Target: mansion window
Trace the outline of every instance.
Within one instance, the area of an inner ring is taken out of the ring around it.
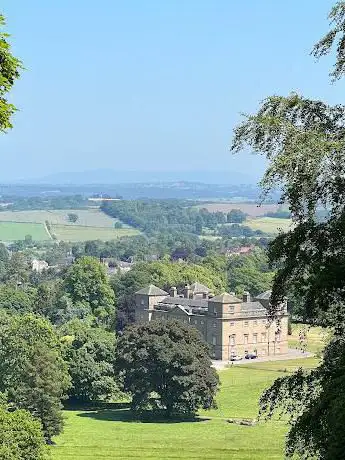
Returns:
[[[249,335],[247,334],[245,334],[244,337],[244,344],[248,344],[249,339]]]
[[[234,322],[230,322],[230,326],[233,327],[234,326]]]
[[[247,327],[248,327],[249,323],[248,321],[244,321],[244,326]]]
[[[257,326],[258,325],[258,321],[256,320],[253,321],[254,326]]]
[[[201,325],[204,325],[204,321],[202,319],[200,322]]]
[[[229,306],[229,313],[233,314],[234,312],[234,308],[236,307],[232,306]]]
[[[262,333],[261,336],[261,340],[262,342],[266,342],[266,333]]]
[[[267,322],[267,320],[265,318],[263,321],[262,319],[262,324],[266,324]]]
[[[217,342],[216,337],[217,336],[213,336],[212,339],[212,344],[215,345],[216,345]]]
[[[215,328],[217,327],[217,323],[215,321],[213,324],[214,329]]]
[[[281,339],[280,332],[277,332],[275,335],[276,341],[279,342],[280,342]]]
[[[141,305],[144,305],[145,304],[144,299],[141,299]]]
[[[230,345],[235,345],[236,341],[236,335],[234,334],[230,336],[229,335],[229,339]]]
[[[194,320],[194,324],[196,324],[197,326],[198,323],[196,319]]]
[[[256,344],[257,342],[257,337],[258,339],[257,335],[258,336],[257,334],[253,334],[253,343]]]

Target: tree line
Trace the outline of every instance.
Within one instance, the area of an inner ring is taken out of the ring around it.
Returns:
[[[101,209],[107,214],[122,221],[128,225],[139,229],[148,234],[152,233],[169,231],[173,230],[183,232],[201,234],[204,228],[215,230],[220,225],[228,223],[243,223],[247,216],[239,209],[232,210],[227,215],[221,212],[210,212],[204,208],[199,208],[196,204],[189,201],[177,200],[131,200],[129,201],[107,202],[103,203]]]

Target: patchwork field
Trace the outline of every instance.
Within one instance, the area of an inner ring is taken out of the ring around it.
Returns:
[[[262,217],[258,218],[247,219],[244,223],[244,225],[248,226],[254,230],[260,230],[268,234],[277,234],[281,228],[282,231],[288,231],[291,227],[292,222],[291,219],[278,218],[266,217]]]
[[[6,222],[0,221],[0,240],[4,242],[9,242],[19,240],[24,240],[27,235],[31,235],[35,241],[42,241],[49,240],[50,237],[45,228],[44,224],[40,223],[30,223]]]
[[[26,235],[31,235],[34,241],[50,240],[51,238],[45,226],[45,222],[49,222],[52,235],[55,235],[58,240],[69,241],[73,242],[99,239],[104,241],[109,240],[116,239],[123,236],[131,236],[139,233],[138,231],[125,225],[119,229],[114,228],[115,223],[119,221],[108,216],[96,208],[79,210],[55,210],[49,211],[45,210],[29,211],[8,211],[0,212],[0,241],[9,242],[24,239]],[[76,214],[79,218],[74,224],[68,220],[68,214]]]
[[[113,228],[118,219],[113,219],[96,208],[90,208],[92,209],[74,210],[75,209],[67,210],[54,210],[14,211],[6,211],[0,212],[0,221],[27,222],[44,223],[47,221],[52,224],[59,225],[76,225],[96,227],[100,227]],[[74,224],[68,221],[68,214],[78,214],[78,221]]]
[[[173,422],[161,422],[157,421],[141,422],[137,421],[128,409],[115,405],[110,409],[83,411],[65,411],[66,425],[65,432],[56,439],[56,445],[52,449],[52,460],[71,459],[75,460],[136,459],[160,459],[241,460],[282,460],[284,456],[284,439],[287,429],[286,422],[275,420],[268,423],[260,422],[255,426],[240,426],[227,423],[226,418],[257,418],[258,399],[263,390],[269,386],[275,379],[301,366],[314,367],[317,363],[317,359],[309,358],[304,360],[295,360],[261,363],[233,367],[220,372],[222,385],[218,398],[218,409],[203,413],[197,421]]]
[[[210,212],[220,212],[227,213],[234,209],[238,209],[252,217],[264,216],[267,212],[273,212],[277,211],[280,205],[274,204],[264,204],[259,206],[255,203],[243,203],[217,202],[209,203],[197,206],[198,208],[202,208],[206,209]]]
[[[98,227],[71,225],[51,225],[51,232],[55,235],[58,240],[73,242],[81,241],[98,240],[106,241],[111,240],[117,239],[123,236],[133,236],[138,234],[139,232],[132,228],[124,228],[118,229],[102,227]]]

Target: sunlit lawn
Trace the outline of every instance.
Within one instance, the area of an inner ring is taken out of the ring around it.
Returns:
[[[310,358],[303,360],[294,360],[252,364],[247,366],[236,366],[220,372],[222,386],[218,398],[218,409],[201,413],[200,416],[210,416],[210,420],[176,422],[137,422],[128,409],[118,408],[93,411],[66,411],[66,426],[64,434],[56,440],[57,444],[52,450],[54,460],[73,459],[91,459],[95,460],[108,459],[206,459],[242,459],[246,460],[283,459],[284,439],[287,427],[284,422],[276,420],[269,423],[261,422],[255,426],[240,426],[227,423],[227,417],[252,418],[257,417],[258,399],[261,393],[275,379],[300,366],[312,367],[317,364],[317,359]]]
[[[292,334],[289,338],[289,346],[295,348],[301,348],[299,337],[300,330],[306,331],[306,350],[316,354],[320,353],[323,349],[330,335],[330,333],[327,329],[319,327],[312,327],[302,324],[292,324]]]

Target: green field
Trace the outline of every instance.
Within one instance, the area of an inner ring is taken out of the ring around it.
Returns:
[[[57,445],[52,448],[52,460],[70,460],[141,459],[161,459],[248,460],[284,459],[284,439],[287,429],[285,422],[277,420],[268,423],[260,422],[255,426],[241,426],[227,423],[226,418],[253,418],[257,417],[258,399],[261,393],[275,379],[301,366],[314,367],[318,361],[314,357],[303,360],[293,360],[251,364],[246,366],[235,366],[220,372],[222,384],[218,399],[218,409],[203,413],[197,421],[173,422],[138,422],[128,409],[114,406],[112,409],[76,411],[65,411],[66,425],[65,431],[56,441]]]
[[[117,220],[110,217],[98,209],[92,208],[91,209],[73,210],[74,209],[66,210],[45,210],[23,211],[6,211],[0,212],[0,221],[27,222],[44,223],[47,221],[52,224],[61,225],[71,225],[75,226],[79,225],[84,226],[99,227],[112,228]],[[78,221],[74,224],[68,221],[68,216],[69,213],[74,213],[78,215]]]
[[[82,226],[74,225],[51,225],[51,231],[56,237],[59,240],[74,242],[83,241],[96,240],[100,240],[104,241],[113,240],[119,238],[123,236],[133,236],[139,233],[136,229],[130,228],[115,229],[113,228]]]
[[[268,234],[277,234],[280,229],[284,231],[288,231],[291,227],[291,223],[292,223],[291,219],[276,218],[268,217],[261,217],[257,218],[247,219],[243,224],[247,226],[254,230],[260,230]]]
[[[4,242],[9,242],[19,240],[24,240],[26,235],[31,235],[35,241],[42,241],[49,240],[50,238],[45,228],[44,224],[38,223],[28,223],[8,222],[4,222],[0,221],[0,240]]]
[[[102,240],[104,241],[116,239],[123,236],[130,236],[138,234],[138,231],[125,225],[120,229],[115,229],[114,224],[119,221],[110,217],[103,213],[97,208],[89,208],[91,209],[73,210],[66,210],[8,211],[0,212],[0,241],[9,242],[24,239],[26,235],[31,235],[34,241],[41,241],[51,239],[45,228],[45,222],[49,222],[51,228],[51,232],[58,240],[74,242],[92,240]],[[78,215],[78,219],[76,223],[69,222],[68,217],[69,213],[74,213]]]

